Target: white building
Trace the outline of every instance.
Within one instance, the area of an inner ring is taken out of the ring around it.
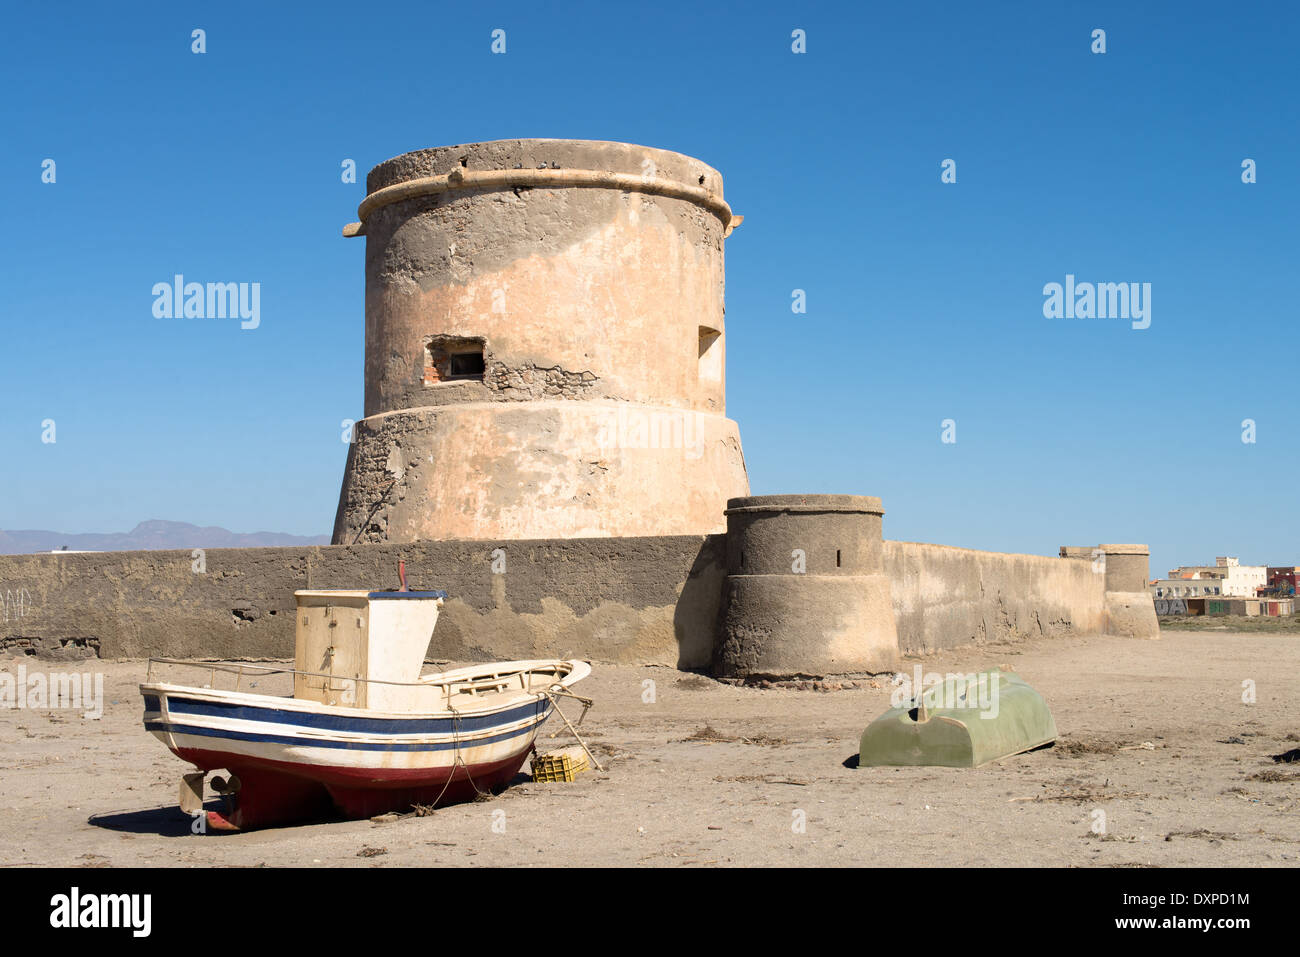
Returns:
[[[1179,598],[1211,597],[1224,595],[1222,581],[1214,579],[1158,579],[1151,582],[1148,586],[1154,600],[1164,600]]]
[[[1216,564],[1212,566],[1184,566],[1171,570],[1168,578],[1154,581],[1150,586],[1154,598],[1219,596],[1256,597],[1256,589],[1267,585],[1267,566],[1241,566],[1237,557],[1216,557]]]

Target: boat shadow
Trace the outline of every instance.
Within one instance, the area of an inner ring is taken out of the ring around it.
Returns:
[[[214,800],[204,803],[202,818],[188,816],[175,805],[168,805],[135,810],[123,810],[92,815],[86,820],[89,825],[120,833],[150,835],[161,837],[207,836],[238,832],[209,828],[195,829],[197,819],[206,822],[206,813],[210,811],[225,812],[227,809],[222,801]],[[310,816],[294,822],[292,826],[330,823],[340,820],[336,815]]]
[[[189,817],[175,805],[166,805],[137,810],[124,810],[91,815],[87,820],[89,825],[120,833],[147,834],[162,837],[183,837],[201,834],[241,833],[211,829],[194,830],[196,817]],[[309,816],[278,826],[284,828],[344,822],[348,820],[335,812]],[[481,795],[477,800],[490,800],[516,786],[531,783],[533,778],[528,773],[519,772],[508,782]],[[221,800],[211,800],[204,803],[203,811],[227,811]],[[435,810],[460,804],[473,803],[475,797],[438,804]],[[403,817],[422,816],[413,807],[396,813]]]
[[[86,820],[89,825],[117,832],[137,834],[150,834],[166,837],[180,837],[191,835],[194,819],[184,814],[175,804],[138,810],[117,811],[92,815]],[[210,808],[216,810],[219,806],[214,802]]]
[[[205,827],[199,831],[195,829],[196,818],[187,815],[174,805],[130,811],[121,811],[92,815],[86,821],[90,825],[119,833],[149,835],[166,838],[173,837],[204,836],[244,833],[239,831],[227,831]],[[335,815],[305,817],[282,827],[290,827],[334,823],[343,819]],[[224,812],[226,808],[220,801],[209,801],[204,804],[204,821],[208,811]]]

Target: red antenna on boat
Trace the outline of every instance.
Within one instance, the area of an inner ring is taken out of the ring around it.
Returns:
[[[399,576],[401,584],[400,591],[404,592],[408,591],[406,576],[405,565],[404,559],[399,562]]]

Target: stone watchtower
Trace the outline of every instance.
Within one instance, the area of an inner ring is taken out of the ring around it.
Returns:
[[[366,236],[364,419],[354,427],[333,535],[334,543],[696,534],[723,531],[725,501],[749,492],[737,425],[725,417],[724,239],[739,222],[723,199],[721,175],[709,166],[674,152],[612,142],[556,140],[509,140],[429,149],[403,154],[371,169],[359,217],[343,234]]]

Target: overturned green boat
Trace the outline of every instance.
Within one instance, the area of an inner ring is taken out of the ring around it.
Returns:
[[[950,675],[883,714],[866,728],[860,740],[859,766],[922,766],[977,767],[989,762],[1051,744],[1058,737],[1054,719],[1044,699],[1017,674],[995,670],[969,675]]]

